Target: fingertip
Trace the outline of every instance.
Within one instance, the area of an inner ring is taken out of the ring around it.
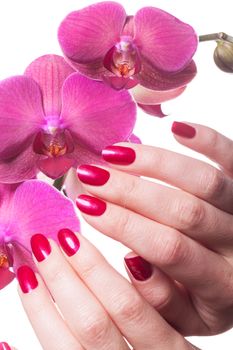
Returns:
[[[174,121],[171,128],[172,133],[176,136],[187,139],[193,139],[196,135],[197,131],[195,127],[189,123],[183,122]]]

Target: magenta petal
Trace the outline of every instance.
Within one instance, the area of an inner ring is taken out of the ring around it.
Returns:
[[[197,48],[198,39],[196,33],[192,27],[166,12],[160,9],[152,7],[145,7],[138,11],[134,17],[135,27],[135,42],[138,46],[141,54],[160,70],[170,72],[174,72],[179,70],[189,63]]]
[[[113,89],[118,90],[126,89],[130,89],[134,87],[138,84],[138,81],[132,78],[119,77],[115,76],[107,75],[103,75],[103,81],[113,88]]]
[[[134,18],[134,16],[127,16],[124,26],[123,30],[122,35],[127,36],[131,36],[133,38],[135,33]]]
[[[87,7],[81,10],[70,13],[63,21],[59,27],[58,36],[59,42],[64,53],[67,57],[79,63],[90,63],[103,59],[107,51],[118,41],[126,19],[126,14],[124,9],[119,3],[108,1],[110,2],[102,2]]]
[[[38,85],[30,78],[22,76],[11,77],[0,82],[0,128],[1,132],[0,137],[0,161],[13,157],[25,149],[30,143],[35,132],[39,129],[43,122],[43,114],[41,93]]]
[[[34,153],[31,146],[14,158],[4,161],[0,161],[0,182],[5,183],[16,183],[24,181],[30,179],[34,178],[38,172],[37,165],[36,167],[36,162],[39,156]]]
[[[42,158],[38,160],[37,165],[38,167],[44,174],[53,179],[56,179],[64,175],[75,163],[74,159],[68,158],[64,156],[60,156],[62,157],[48,158]]]
[[[149,89],[146,88],[140,85],[138,85],[130,91],[132,94],[135,100],[138,104],[149,105],[156,105],[161,104],[161,103],[175,98],[182,94],[186,88],[186,86],[181,87],[174,89],[166,91],[157,91]]]
[[[74,71],[66,62],[63,57],[56,55],[45,55],[38,58],[29,65],[25,72],[25,75],[29,76],[38,83],[41,89],[43,97],[43,101],[44,111],[47,116],[60,115],[61,109],[61,90],[65,79]]]
[[[8,269],[6,268],[0,268],[0,290],[2,289],[12,282],[15,277],[15,274]]]
[[[37,233],[41,233],[55,240],[57,239],[57,232],[61,229],[65,227],[75,231],[80,231],[80,226],[79,221],[76,215],[74,207],[72,203],[58,191],[49,185],[41,181],[35,180],[31,180],[24,183],[17,188],[14,198],[14,205],[12,213],[12,221],[8,231],[12,233],[12,241],[17,242],[16,246],[14,242],[14,249],[20,250],[20,245],[25,248],[18,254],[26,253],[27,250],[30,251],[30,239],[33,234]]]
[[[139,144],[141,144],[142,143],[140,138],[134,134],[132,134],[129,138],[129,140],[128,141],[132,143]]]
[[[168,116],[167,115],[163,113],[161,106],[162,105],[147,105],[139,104],[138,102],[138,106],[146,113],[150,115],[155,116],[161,118],[166,117],[164,116]]]
[[[63,104],[62,117],[64,121],[64,126],[69,129],[75,142],[88,149],[93,152],[99,153],[107,145],[117,142],[127,140],[134,127],[136,119],[136,106],[130,95],[127,91],[116,91],[103,83],[91,80],[75,72],[65,81],[63,89]]]
[[[10,251],[13,258],[13,269],[15,273],[16,273],[19,267],[23,265],[27,265],[34,269],[35,271],[36,269],[36,267],[33,261],[31,250],[28,245],[29,240],[27,243],[27,247],[26,247],[22,244],[16,241],[13,241],[11,244]],[[24,232],[21,233],[24,234]]]
[[[181,71],[177,73],[164,73],[158,70],[146,60],[143,60],[141,70],[139,74],[137,74],[137,78],[140,84],[141,85],[149,89],[161,91],[165,90],[170,90],[178,88],[187,85],[195,76],[197,72],[195,61],[191,61],[187,67]]]

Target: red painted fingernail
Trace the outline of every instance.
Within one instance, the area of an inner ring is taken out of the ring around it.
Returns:
[[[86,184],[97,186],[101,186],[103,185],[109,180],[110,174],[108,171],[98,167],[90,165],[81,165],[77,170],[77,174],[80,181]]]
[[[35,289],[38,285],[38,282],[35,274],[33,270],[29,267],[25,265],[20,267],[17,272],[17,278],[19,282],[21,288],[23,292],[24,293],[28,293]]]
[[[10,346],[5,342],[1,342],[0,345],[0,350],[11,350]]]
[[[193,127],[187,124],[180,122],[176,122],[175,120],[172,125],[172,132],[176,135],[186,138],[193,138],[196,134],[196,129]]]
[[[125,257],[125,261],[126,265],[133,276],[136,280],[140,281],[144,281],[148,279],[152,276],[152,272],[153,272],[151,264],[139,256],[134,256],[136,257]]]
[[[119,146],[109,146],[102,151],[102,155],[104,160],[111,163],[121,165],[127,165],[131,164],[135,161],[136,157],[136,153],[135,152],[132,148]]]
[[[80,245],[80,243],[76,235],[70,230],[66,228],[62,229],[58,232],[58,239],[61,246],[64,251],[69,257],[74,255],[79,249]]]
[[[51,248],[50,244],[48,240],[44,235],[40,234],[36,234],[31,237],[31,245],[32,251],[34,255],[38,262],[42,262],[44,260],[49,256],[51,252]]]
[[[106,208],[106,203],[98,198],[87,195],[80,195],[76,200],[76,204],[80,211],[86,214],[94,216],[99,216],[103,214],[105,212]]]

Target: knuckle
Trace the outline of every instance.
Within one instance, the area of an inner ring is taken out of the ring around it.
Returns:
[[[225,181],[225,177],[223,173],[217,169],[214,169],[213,167],[212,171],[210,171],[209,170],[208,175],[205,176],[205,191],[206,195],[210,198],[214,198],[219,196],[222,192],[224,187]]]
[[[206,144],[207,144],[209,149],[214,150],[215,150],[218,144],[219,139],[219,135],[217,131],[213,129],[209,129],[208,131],[208,135],[206,135]]]
[[[124,193],[122,198],[121,202],[123,202],[123,205],[127,206],[127,203],[131,203],[134,200],[136,191],[138,186],[138,182],[136,177],[132,175],[130,181],[126,184],[125,185],[125,191],[123,191],[121,190],[120,194]]]
[[[52,263],[52,260],[48,269],[46,269],[46,273],[44,273],[44,277],[47,282],[48,280],[50,284],[56,284],[63,283],[64,278],[65,276],[62,264],[56,263]]]
[[[117,309],[115,310],[116,318],[123,320],[123,322],[127,321],[128,322],[132,322],[140,324],[143,320],[144,310],[144,304],[139,294],[135,291],[134,292],[130,291],[131,292],[126,292],[118,297],[118,300]]]
[[[177,231],[173,230],[175,231],[171,231],[171,234],[166,236],[166,241],[164,241],[162,252],[159,257],[162,265],[167,267],[179,264],[185,260],[186,256],[186,252],[185,248],[183,235]]]
[[[105,343],[107,338],[109,337],[111,328],[111,323],[110,319],[104,314],[100,313],[98,315],[85,317],[82,323],[82,327],[81,332],[83,338],[88,339],[88,342],[96,345],[99,344],[103,344]]]
[[[122,215],[119,216],[118,215],[116,223],[117,222],[118,231],[122,233],[120,234],[125,234],[133,232],[132,230],[133,228],[133,221],[132,216],[130,212],[131,211],[125,210],[124,209],[124,213],[122,210]]]
[[[186,198],[185,200],[179,202],[176,209],[177,213],[178,221],[180,225],[180,229],[195,229],[199,227],[205,216],[205,213],[204,206],[202,205],[200,200],[194,198],[190,199]]]

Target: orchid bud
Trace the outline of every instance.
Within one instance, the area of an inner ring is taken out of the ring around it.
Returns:
[[[214,60],[216,64],[222,71],[230,73],[233,73],[233,42],[229,42],[221,40],[217,42],[217,46],[214,52]]]

